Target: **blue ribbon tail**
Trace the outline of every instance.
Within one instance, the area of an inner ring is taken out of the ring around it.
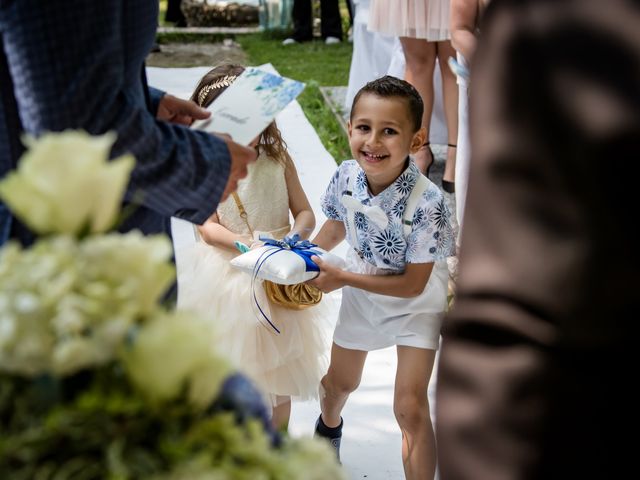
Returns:
[[[253,305],[258,311],[260,315],[258,318],[264,326],[263,320],[267,322],[267,324],[278,334],[282,333],[280,331],[272,321],[265,313],[262,308],[257,298],[256,293],[256,289],[255,284],[259,270],[267,259],[274,254],[279,252],[281,250],[270,250],[263,253],[259,258],[254,267],[252,278],[251,290],[253,299]]]
[[[315,255],[320,255],[320,252],[313,248],[318,246],[307,240],[300,241],[298,233],[290,237],[286,237],[282,240],[277,240],[267,237],[259,236],[260,240],[264,242],[266,246],[274,247],[266,251],[260,256],[254,267],[252,275],[252,288],[253,306],[258,311],[260,323],[266,322],[278,335],[280,331],[264,311],[257,298],[255,288],[255,284],[258,274],[264,263],[268,259],[272,256],[283,251],[290,251],[297,255],[304,260],[306,272],[320,272],[319,266],[310,259]]]

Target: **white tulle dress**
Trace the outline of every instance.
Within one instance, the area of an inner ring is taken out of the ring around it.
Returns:
[[[406,37],[422,39],[429,41],[444,41],[450,39],[449,23],[450,9],[450,0],[371,0],[368,29],[390,36]]]
[[[289,396],[303,400],[317,398],[319,381],[326,372],[332,331],[331,315],[334,309],[330,301],[299,311],[285,309],[269,302],[258,279],[255,284],[255,293],[261,307],[280,331],[280,334],[261,323],[254,308],[251,276],[231,266],[229,261],[240,252],[214,247],[201,240],[181,251],[182,265],[178,277],[178,308],[196,310],[208,316],[217,326],[223,342],[215,347],[230,358],[235,365],[251,377],[275,406],[280,400],[278,396]],[[276,238],[282,238],[289,230],[289,204],[283,165],[261,155],[257,162],[250,166],[247,178],[240,182],[237,192],[248,215],[247,220],[254,231],[270,233]],[[236,233],[249,234],[248,226],[240,216],[236,202],[231,197],[217,208],[220,224]]]

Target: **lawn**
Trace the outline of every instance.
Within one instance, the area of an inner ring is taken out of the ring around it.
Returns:
[[[352,52],[352,45],[346,41],[341,44],[328,46],[319,40],[312,42],[282,47],[282,40],[287,37],[287,32],[276,31],[255,34],[235,35],[233,39],[240,44],[248,59],[248,64],[255,65],[270,63],[283,75],[306,83],[306,88],[298,99],[307,117],[316,130],[325,147],[338,163],[351,156],[346,136],[342,128],[325,102],[320,91],[319,86],[347,86]],[[165,42],[206,42],[221,41],[221,35],[199,35],[175,33],[165,35],[158,41]],[[348,17],[344,0],[341,0],[341,11],[345,32],[348,25]],[[166,0],[161,0],[159,24],[165,26],[164,15],[166,8]]]

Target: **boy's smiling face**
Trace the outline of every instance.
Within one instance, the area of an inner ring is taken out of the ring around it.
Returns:
[[[405,168],[405,160],[410,153],[414,153],[424,144],[425,134],[424,127],[414,133],[414,126],[409,111],[408,102],[400,97],[381,97],[371,93],[366,93],[361,96],[354,107],[348,129],[350,146],[353,156],[364,171],[372,194],[377,195],[390,185],[402,172]]]

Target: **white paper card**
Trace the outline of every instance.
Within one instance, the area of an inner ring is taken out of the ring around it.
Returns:
[[[274,119],[305,87],[303,83],[253,67],[249,67],[206,109],[212,113],[209,119],[194,122],[192,128],[206,131],[210,133],[228,133],[235,142],[244,145],[249,145]]]

